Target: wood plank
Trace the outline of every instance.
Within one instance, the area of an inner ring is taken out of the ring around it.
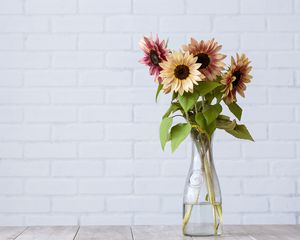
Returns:
[[[34,227],[30,227],[25,230],[21,235],[16,238],[16,240],[73,240],[77,232],[79,227],[77,226],[61,226],[45,227],[38,226]]]
[[[182,235],[181,226],[132,226],[133,239],[136,240],[189,240],[193,239],[190,237],[184,236]]]
[[[0,239],[3,240],[13,240],[23,232],[26,228],[27,227],[0,227]]]
[[[131,230],[129,226],[81,226],[79,230],[75,239],[78,240],[132,240],[132,235]]]

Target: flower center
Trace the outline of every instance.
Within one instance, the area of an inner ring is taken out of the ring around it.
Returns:
[[[233,74],[233,75],[235,78],[235,79],[232,83],[234,89],[238,84],[241,78],[242,74],[239,70],[237,72],[236,70]]]
[[[150,57],[152,64],[157,65],[158,67],[159,63],[159,58],[157,52],[155,50],[151,50],[150,53]]]
[[[197,63],[201,63],[201,65],[199,69],[203,69],[207,67],[209,65],[210,61],[209,57],[208,55],[204,53],[201,53],[196,55],[198,57],[197,62]]]
[[[186,79],[189,75],[190,74],[189,67],[188,67],[185,65],[179,65],[175,67],[174,73],[175,77],[181,80],[182,80]]]

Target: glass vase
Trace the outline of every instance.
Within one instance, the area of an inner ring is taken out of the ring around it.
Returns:
[[[222,232],[222,200],[218,177],[214,165],[212,151],[212,139],[210,139],[205,135],[193,129],[191,133],[192,143],[192,156],[191,163],[186,182],[184,191],[183,208],[183,215],[182,230],[184,235],[191,236],[199,236],[220,235]]]

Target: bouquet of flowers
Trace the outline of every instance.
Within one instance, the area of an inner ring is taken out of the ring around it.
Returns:
[[[249,60],[245,54],[236,54],[236,57],[231,57],[231,62],[229,66],[225,66],[224,60],[226,56],[220,53],[221,47],[214,39],[206,41],[202,40],[198,41],[192,38],[188,44],[182,46],[181,50],[175,51],[168,49],[167,45],[167,41],[161,40],[156,35],[156,40],[151,37],[143,37],[139,44],[144,53],[144,57],[139,62],[149,67],[149,73],[154,76],[155,81],[157,84],[156,100],[161,91],[166,94],[172,94],[169,110],[163,115],[160,127],[160,140],[163,150],[167,142],[170,141],[173,153],[185,138],[191,133],[191,136],[199,134],[205,139],[203,146],[208,146],[213,134],[217,128],[223,130],[237,138],[254,141],[245,125],[239,124],[242,114],[242,109],[237,103],[237,93],[243,97],[246,86],[253,77],[249,74],[252,68]],[[222,218],[222,214],[221,207],[215,204],[215,198],[212,179],[209,168],[206,173],[208,193],[206,197],[213,206],[215,214]],[[226,105],[236,119],[232,119],[221,112]],[[183,121],[176,124],[172,123],[174,117],[181,117]],[[188,212],[184,217],[183,226],[184,228],[190,216]],[[217,225],[215,220],[215,227],[217,230]],[[205,160],[203,165],[206,166]]]

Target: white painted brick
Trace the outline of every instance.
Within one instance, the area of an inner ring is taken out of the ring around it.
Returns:
[[[245,214],[243,218],[243,223],[246,224],[296,224],[296,218],[294,214],[260,214],[254,213],[256,214]]]
[[[165,17],[161,17],[160,19],[160,23],[159,28],[160,26],[160,31],[165,32],[196,32],[200,31],[202,32],[206,32],[210,31],[211,27],[211,23],[209,17],[195,16],[167,16]],[[191,24],[193,23],[200,23],[198,24]]]
[[[0,154],[1,158],[21,158],[23,155],[23,148],[21,143],[0,143]]]
[[[267,175],[269,171],[268,164],[267,162],[262,160],[240,161],[231,161],[227,160],[225,161],[216,161],[216,165],[217,173],[221,176],[227,177],[240,176],[263,176]]]
[[[131,72],[126,70],[121,71],[109,70],[91,70],[89,71],[81,71],[79,74],[79,85],[82,86],[112,86],[116,86],[120,87],[125,86],[129,86],[131,83]]]
[[[73,143],[57,143],[59,142],[53,143],[44,143],[40,142],[42,143],[29,143],[25,145],[24,153],[25,157],[30,158],[72,158],[76,157],[76,145]]]
[[[59,52],[61,53],[57,53],[53,54],[52,63],[53,67],[58,68],[64,68],[62,69],[69,68],[98,68],[102,66],[104,61],[102,53],[92,52]]]
[[[9,178],[3,178],[1,179],[0,180],[0,193],[3,194],[19,194],[23,193],[23,182],[21,179]]]
[[[182,177],[184,177],[187,175],[189,166],[190,164],[191,158],[187,158],[189,159],[184,159],[184,161],[180,160],[168,159],[162,162],[162,176]]]
[[[268,62],[267,63],[268,59],[267,54],[264,52],[248,52],[247,55],[251,62],[251,67],[252,65],[253,69],[263,69],[267,68]],[[231,55],[235,55],[235,52],[234,54]],[[255,81],[254,79],[253,81]]]
[[[134,172],[134,164],[132,160],[107,160],[105,164],[105,175],[108,176],[125,177],[132,176]]]
[[[168,106],[135,106],[134,109],[134,120],[137,122],[154,122],[159,123],[161,120],[161,118],[168,108]]]
[[[72,179],[30,179],[25,182],[25,193],[32,195],[64,195],[75,194],[77,190],[76,180]]]
[[[137,88],[124,89],[126,88],[123,89],[116,89],[106,90],[106,103],[121,103],[128,104],[134,102],[138,104],[147,104],[155,102],[154,91],[150,91],[153,89]]]
[[[171,154],[171,150],[167,145],[164,152],[163,152],[161,148],[160,143],[156,142],[155,143],[151,142],[136,142],[134,146],[135,158],[140,158],[144,159],[149,158],[155,159],[156,158],[160,158],[164,159],[169,158],[182,158],[186,156],[185,145],[186,144],[181,144],[181,146],[177,149],[175,153]]]
[[[171,225],[169,224],[175,225],[179,225],[181,224],[182,214],[177,213],[159,214],[150,214],[144,213],[146,214],[136,214],[134,217],[134,224],[139,225],[153,225],[154,222],[157,225]]]
[[[110,32],[155,32],[158,30],[157,27],[157,21],[158,21],[157,17],[149,16],[145,16],[118,15],[114,16],[111,16],[106,18],[106,22],[105,29]]]
[[[300,21],[300,17],[298,16],[271,16],[273,17],[269,17],[267,20],[268,29],[272,31],[279,31],[284,32],[299,31],[300,29],[300,27],[298,23]]]
[[[281,0],[255,0],[249,1],[245,0],[241,0],[241,11],[242,13],[251,14],[267,14],[265,13],[273,14],[288,13],[292,13],[293,9],[293,1],[291,0],[287,0],[283,5]]]
[[[243,31],[245,32],[260,31],[264,31],[265,29],[265,21],[263,17],[255,16],[226,16],[222,17],[215,17],[214,22],[214,31],[225,32]]]
[[[228,212],[232,213],[245,212],[266,212],[268,209],[268,198],[266,197],[262,197],[254,196],[256,197],[242,196],[227,196],[227,197],[223,199],[223,208],[225,212],[224,216]]]
[[[118,142],[114,141],[116,142],[109,142],[89,143],[84,143],[80,144],[79,149],[79,155],[80,157],[89,158],[128,158],[132,157],[132,147],[130,143],[126,142]]]
[[[44,53],[21,52],[1,52],[0,55],[0,64],[1,68],[10,68],[14,69],[19,68],[32,68],[37,69],[44,68],[48,67],[50,63],[50,59],[48,54]]]
[[[263,33],[259,34],[256,34],[252,33],[250,34],[243,34],[241,37],[241,48],[247,50],[284,50],[293,49],[294,41],[294,36],[291,34],[274,33],[268,34]],[[259,39],[259,41],[256,40]]]
[[[300,56],[300,52],[275,52],[269,54],[269,65],[273,68],[299,68],[300,66],[300,64],[298,60]],[[278,61],[278,59],[290,59],[287,61]],[[299,20],[300,22],[300,17]]]
[[[294,117],[293,108],[289,107],[285,107],[273,105],[274,106],[248,106],[243,108],[243,116],[244,122],[287,122],[292,121]]]
[[[238,224],[242,224],[242,215],[240,214],[236,214],[226,213],[226,215],[223,215],[223,221],[227,223],[225,224],[231,224],[235,225]]]
[[[272,211],[277,212],[298,212],[300,209],[300,197],[271,197],[270,202],[270,207]]]
[[[76,72],[71,70],[29,70],[24,73],[24,78],[25,86],[34,87],[55,87],[72,86],[76,85]]]
[[[47,176],[49,173],[49,163],[44,161],[23,161],[17,160],[19,161],[9,160],[1,160],[0,163],[1,168],[0,169],[0,176],[11,176],[15,177],[22,176],[26,176],[30,177],[35,176]]]
[[[130,35],[120,34],[81,34],[83,35],[79,35],[78,43],[79,49],[88,50],[110,50],[108,49],[117,50],[127,50],[131,48],[131,39]]]
[[[103,30],[103,19],[102,17],[94,16],[86,16],[82,15],[76,16],[69,16],[65,16],[53,17],[51,23],[51,27],[54,33],[55,32],[71,33],[90,32],[99,32]]]
[[[55,140],[62,141],[85,140],[89,141],[98,140],[103,138],[104,134],[103,126],[99,124],[74,124],[70,125],[61,125],[53,126],[52,129],[52,138]]]
[[[12,0],[8,1],[6,0],[1,0],[0,3],[0,13],[3,14],[15,14],[19,13],[19,14],[23,12],[23,1],[21,0]]]
[[[97,179],[93,178],[95,179],[81,179],[79,182],[79,191],[80,193],[89,194],[125,194],[132,193],[132,180],[128,178],[103,178]]]
[[[132,107],[128,106],[102,106],[96,107],[85,107],[81,108],[79,115],[79,118],[81,121],[88,122],[128,122],[132,120]],[[118,112],[118,116],[114,115]]]
[[[21,108],[17,107],[0,107],[0,122],[3,123],[14,123],[22,121],[23,117],[23,112]]]
[[[139,161],[134,163],[134,176],[144,177],[151,176],[159,176],[161,171],[161,160],[151,160],[147,159],[143,161],[142,162],[140,158]]]
[[[300,179],[298,179],[297,184],[297,192],[299,195],[300,191]]]
[[[202,0],[187,0],[187,12],[195,14],[195,13],[202,14],[233,14],[238,13],[239,9],[239,4],[238,0],[221,1],[215,0],[208,1]]]
[[[42,197],[1,197],[0,200],[0,211],[3,213],[31,213],[48,212],[50,209],[50,201],[48,198]]]
[[[254,80],[250,83],[254,85],[265,86],[292,86],[293,84],[293,71],[280,69],[280,70],[275,69],[269,70],[263,69],[265,70],[254,69],[253,74]]]
[[[279,161],[275,161],[271,163],[271,171],[272,175],[276,176],[280,176],[284,177],[289,176],[297,176],[299,175],[300,167],[300,163],[298,159],[286,159]]]
[[[51,215],[47,214],[41,215],[40,214],[30,215],[29,214],[25,216],[25,225],[32,226],[54,226],[52,225],[58,226],[62,226],[77,225],[78,222],[77,217],[76,215],[63,215],[59,214]]]
[[[140,70],[135,70],[133,74],[133,85],[136,86],[153,86],[155,84],[154,77],[149,75],[149,71],[146,69],[138,69]]]
[[[0,104],[8,104],[6,105],[15,104],[44,104],[49,103],[49,97],[47,93],[47,92],[39,90],[13,90],[9,89],[5,90],[4,89],[0,91]]]
[[[295,184],[294,180],[278,178],[280,179],[265,179],[261,178],[259,179],[247,179],[243,180],[243,188],[245,193],[248,194],[258,195],[279,194],[294,194],[295,192]]]
[[[47,32],[48,30],[48,18],[44,16],[0,16],[0,32],[7,33],[22,32],[20,33],[35,32]]]
[[[136,178],[134,184],[135,193],[140,194],[158,194],[162,195],[167,194],[181,194],[183,190],[184,186],[184,179],[180,178],[154,178],[156,179],[150,178]]]
[[[76,114],[76,109],[73,107],[53,106],[49,106],[45,107],[29,107],[25,108],[25,114],[24,112],[25,120],[25,121],[30,122],[45,122],[43,123],[52,122],[71,122],[75,121],[77,117]]]
[[[0,222],[1,226],[22,226],[24,225],[23,216],[18,214],[19,215],[12,214],[14,215],[2,214],[4,215],[0,215]]]
[[[107,67],[116,68],[141,68],[142,66],[138,61],[142,58],[142,54],[137,52],[119,52],[113,51],[115,52],[108,52],[105,59],[105,63]]]
[[[76,1],[74,0],[66,0],[62,1],[58,0],[26,0],[25,3],[25,12],[31,14],[66,14],[75,13],[76,11]]]
[[[241,150],[241,148],[239,143],[229,143],[231,142],[226,143],[222,142],[223,143],[215,142],[213,146],[214,157],[217,159],[221,158],[222,159],[235,159],[240,158],[241,154],[240,148]],[[234,151],[228,151],[228,149],[234,149]]]
[[[16,70],[0,70],[0,86],[3,87],[19,87],[21,86],[23,82],[22,78],[22,74],[20,71]]]
[[[84,215],[80,216],[80,224],[83,225],[131,225],[132,223],[132,215],[130,214],[119,214],[121,213],[111,214],[104,213],[102,214],[94,214]]]
[[[78,104],[76,105],[83,104],[100,104],[104,102],[104,92],[100,90],[92,90],[70,89],[67,89],[63,90],[55,90],[51,91],[50,95],[51,99],[51,102],[55,104]]]
[[[273,88],[269,89],[269,98],[271,103],[284,104],[299,104],[300,102],[299,96],[300,92],[300,88]]]
[[[269,131],[270,137],[271,139],[282,140],[299,140],[300,138],[299,134],[300,130],[300,124],[288,124],[290,125],[282,124],[271,124],[269,127]]]
[[[0,49],[3,50],[21,50],[23,47],[23,38],[22,34],[8,34],[4,35],[0,35]],[[1,5],[0,7],[1,10]],[[1,4],[1,1],[0,3]]]
[[[296,35],[296,48],[299,49],[300,49],[300,35],[298,35],[300,34]]]
[[[125,13],[129,13],[131,10],[131,1],[129,0],[110,0],[109,2],[105,1],[93,0],[79,0],[79,13],[104,14]]]
[[[3,141],[17,140],[24,141],[32,141],[45,140],[49,140],[50,138],[50,130],[49,126],[41,125],[17,125],[5,124],[1,124],[0,127],[0,139]]]
[[[91,176],[102,176],[103,174],[104,169],[104,165],[102,161],[94,160],[77,160],[73,161],[67,160],[65,161],[60,160],[52,162],[51,167],[51,175],[53,176],[66,177]]]
[[[169,14],[167,15],[174,14],[179,14],[184,13],[184,1],[182,0],[176,0],[172,1],[172,3],[168,0],[154,0],[150,1],[144,0],[134,0],[133,3],[133,11],[134,13],[143,14],[150,14],[152,15],[153,13],[158,14]]]
[[[107,211],[110,212],[156,212],[159,210],[160,206],[160,201],[159,197],[153,197],[149,196],[145,197],[135,196],[127,196],[125,197],[109,197],[106,199],[106,203]]]
[[[103,197],[93,196],[79,196],[81,197],[75,196],[77,197],[71,196],[73,197],[54,197],[52,201],[52,211],[55,212],[71,213],[82,212],[99,212],[103,211],[104,207],[104,201]]]
[[[181,213],[182,210],[183,200],[182,196],[165,196],[167,197],[162,197],[162,211],[166,213]]]
[[[222,192],[222,194],[226,196],[226,195],[233,194],[240,194],[242,193],[241,186],[241,181],[237,178],[225,178],[221,177],[223,178],[219,178],[219,181]]]
[[[295,157],[295,148],[294,144],[290,143],[271,143],[273,142],[267,143],[260,142],[257,142],[253,143],[244,143],[243,146],[243,150],[245,157],[250,158],[264,158],[269,159],[267,158],[275,159]]]
[[[45,34],[39,35],[41,34],[33,34],[35,35],[31,35],[27,36],[25,43],[25,48],[29,50],[75,50],[76,48],[76,36],[72,35],[63,35]]]

